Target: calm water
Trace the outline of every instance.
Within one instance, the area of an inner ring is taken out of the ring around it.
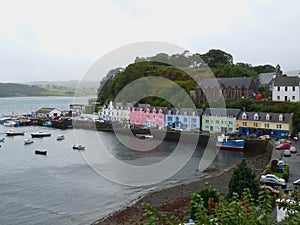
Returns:
[[[170,142],[165,142],[153,151],[144,153],[130,150],[124,146],[110,133],[82,130],[62,130],[38,127],[22,127],[17,129],[25,131],[25,136],[5,137],[6,127],[0,125],[0,137],[6,138],[0,150],[0,224],[89,224],[121,207],[140,196],[157,187],[169,186],[174,183],[194,179],[200,175],[196,170],[203,150],[198,148],[189,162],[179,173],[167,180],[155,186],[139,187],[131,187],[116,184],[104,178],[93,170],[86,161],[91,152],[108,150],[110,154],[122,162],[132,165],[145,165],[161,161],[171,154],[177,144]],[[15,114],[28,113],[44,106],[62,109],[67,109],[74,99],[64,97],[60,98],[54,97],[41,98],[10,98],[0,99],[0,115],[14,112]],[[221,152],[213,164],[224,169],[242,157],[241,153]],[[51,137],[36,139],[32,145],[24,145],[23,139],[30,137],[30,133],[39,130],[46,130],[52,133]],[[72,149],[72,145],[79,142],[87,146],[86,151],[80,152]],[[35,149],[43,149],[49,151],[47,156],[33,154]],[[62,141],[56,141],[56,137],[62,133],[66,138]],[[87,103],[87,98],[76,99],[75,103]],[[104,164],[99,164],[100,169],[108,169]],[[119,172],[117,168],[112,169],[114,174]]]

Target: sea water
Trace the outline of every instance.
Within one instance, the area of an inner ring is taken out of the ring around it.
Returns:
[[[86,159],[86,154],[98,148],[101,141],[109,144],[107,149],[112,156],[121,161],[133,165],[143,165],[163,160],[170,155],[176,146],[174,142],[164,142],[154,151],[144,153],[131,150],[120,143],[113,133],[79,129],[73,130],[62,130],[50,128],[30,126],[15,128],[25,131],[25,136],[6,137],[7,127],[0,125],[0,138],[5,137],[5,142],[0,144],[0,223],[9,225],[18,224],[89,224],[126,205],[138,197],[157,187],[162,188],[176,183],[194,179],[202,175],[197,172],[197,167],[204,147],[198,146],[189,162],[174,176],[158,184],[144,187],[134,187],[118,184],[101,176],[101,171],[97,173],[90,165]],[[76,103],[87,104],[87,98],[83,97],[74,102],[74,98],[66,97],[30,97],[26,98],[0,98],[0,115],[29,113],[43,107],[53,107],[63,110],[68,109],[69,104]],[[233,164],[242,157],[241,153],[229,152],[221,152],[215,160],[214,164],[220,168],[224,168]],[[41,130],[50,132],[52,137],[35,138],[33,144],[24,145],[24,138],[30,138],[30,133]],[[85,143],[78,143],[86,145],[86,151],[76,151],[71,147],[80,141]],[[37,150],[47,150],[47,156],[33,154]],[[65,136],[65,140],[57,141],[56,137],[61,134]],[[118,173],[117,167],[112,173]],[[96,132],[98,140],[94,139]]]

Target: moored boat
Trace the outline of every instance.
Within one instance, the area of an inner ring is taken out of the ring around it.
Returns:
[[[47,151],[45,150],[35,150],[35,154],[43,155],[47,155]]]
[[[56,139],[57,140],[64,140],[65,139],[64,135],[58,135]]]
[[[76,150],[85,150],[85,146],[78,144],[77,145],[73,145],[73,149]]]
[[[24,142],[24,144],[30,144],[35,142],[31,139],[25,139]]]
[[[239,139],[233,139],[228,136],[222,135],[217,137],[216,146],[220,148],[221,149],[228,150],[239,151],[243,151],[244,149],[245,140]]]
[[[47,137],[51,136],[51,133],[47,132],[39,131],[37,132],[31,133],[32,138],[39,137]]]
[[[7,131],[6,134],[8,136],[12,136],[23,135],[26,133],[23,131],[17,131],[13,129],[11,129]]]

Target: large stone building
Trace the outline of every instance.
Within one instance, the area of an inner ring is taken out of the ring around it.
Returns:
[[[258,87],[257,83],[253,78],[249,77],[242,77],[244,78],[238,77],[240,78],[205,78],[200,80],[200,85],[195,90],[194,96],[196,103],[201,105],[206,103],[209,100],[216,100],[223,96],[225,100],[233,100],[242,98],[246,98],[253,97],[258,91]]]

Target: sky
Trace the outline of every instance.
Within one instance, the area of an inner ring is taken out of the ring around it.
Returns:
[[[283,72],[300,69],[300,47],[299,43],[300,37],[300,1],[296,0],[241,0],[237,1],[227,0],[212,0],[208,1],[200,0],[187,0],[183,1],[171,0],[158,1],[134,0],[121,1],[113,0],[88,0],[84,1],[52,0],[28,0],[24,1],[8,0],[0,0],[0,82],[21,82],[36,81],[79,80],[83,78],[91,66],[105,55],[123,46],[146,41],[166,42],[181,47],[194,53],[204,54],[211,49],[220,49],[232,55],[235,62],[245,62],[254,65],[270,64],[275,66],[279,63]],[[99,74],[99,80],[105,74],[102,70]]]

